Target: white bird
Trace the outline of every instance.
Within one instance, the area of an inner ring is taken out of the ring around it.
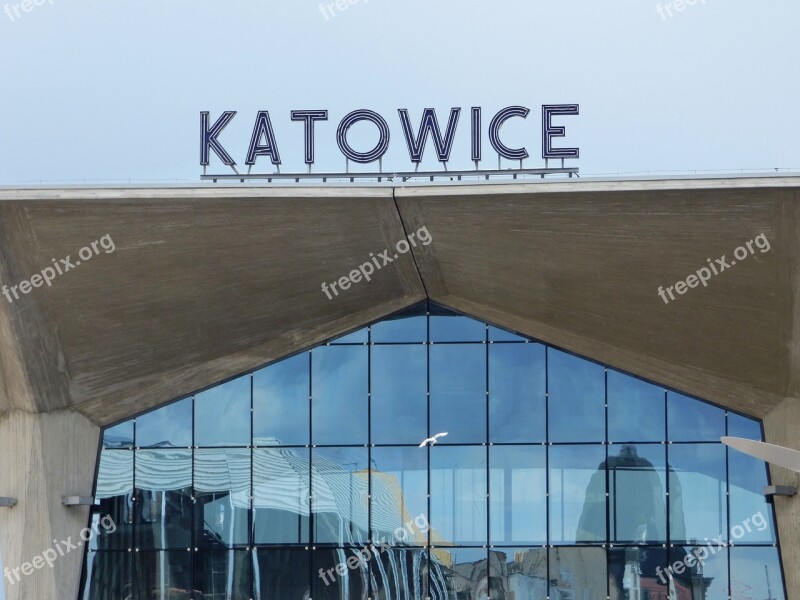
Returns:
[[[722,443],[741,452],[778,466],[800,473],[800,452],[796,450],[757,441],[727,436],[721,438]]]
[[[436,444],[439,438],[448,435],[448,432],[442,432],[436,434],[432,437],[425,439],[419,446],[420,448],[424,447],[429,444],[432,445]]]

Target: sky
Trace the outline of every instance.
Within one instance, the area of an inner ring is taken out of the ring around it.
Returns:
[[[391,143],[382,167],[388,172],[412,169],[397,110],[407,108],[416,129],[425,108],[435,108],[443,129],[452,106],[462,108],[449,168],[470,168],[469,107],[483,107],[483,168],[496,168],[497,158],[488,142],[488,122],[499,109],[516,104],[532,109],[527,119],[511,118],[501,132],[507,146],[528,148],[527,168],[541,167],[541,104],[580,104],[580,115],[556,118],[567,130],[559,145],[580,148],[580,158],[566,164],[580,168],[582,176],[670,172],[800,169],[800,134],[797,24],[800,6],[795,0],[698,0],[678,11],[674,1],[500,0],[491,3],[471,0],[358,0],[325,6],[310,0],[168,0],[115,1],[31,0],[28,13],[16,0],[0,0],[0,82],[0,185],[48,183],[161,182],[199,182],[200,111],[209,111],[213,122],[225,109],[239,112],[219,139],[242,169],[257,111],[269,111],[285,172],[304,172],[303,124],[290,121],[291,109],[328,109],[329,121],[316,124],[316,171],[343,171],[346,164],[336,144],[336,126],[348,112],[366,107],[381,114],[390,126]],[[353,126],[349,140],[356,149],[367,150],[378,137],[373,127],[364,122]],[[440,169],[429,139],[422,168]],[[267,157],[259,157],[254,171],[267,173],[273,168]],[[213,155],[209,173],[231,172]]]

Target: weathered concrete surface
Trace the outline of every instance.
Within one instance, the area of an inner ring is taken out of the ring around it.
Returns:
[[[627,182],[623,184],[572,183],[555,186],[473,186],[466,191],[451,187],[397,189],[397,203],[409,229],[425,223],[436,242],[414,252],[429,295],[435,301],[759,418],[797,388],[790,349],[793,296],[791,277],[798,219],[787,220],[799,200],[797,179],[726,182]],[[759,252],[712,278],[707,287],[692,289],[667,305],[657,294],[658,287],[673,285],[724,254],[729,262],[736,248],[764,232],[772,246],[768,253]]]
[[[66,552],[66,545],[59,543],[71,537],[72,544],[80,541],[79,533],[88,523],[88,507],[66,507],[61,504],[63,494],[91,496],[100,429],[75,411],[61,411],[39,414],[13,410],[0,417],[0,494],[18,498],[17,507],[0,509],[0,546],[4,567],[11,569],[13,584],[4,579],[7,600],[73,600],[77,597],[83,554],[83,547]],[[14,571],[49,549],[55,549],[54,538],[65,553],[57,556],[52,569],[45,565],[26,576],[20,570],[18,583]]]

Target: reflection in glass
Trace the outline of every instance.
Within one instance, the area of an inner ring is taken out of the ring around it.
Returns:
[[[441,432],[448,432],[448,436],[441,441],[445,443],[486,443],[486,350],[483,344],[443,344],[430,347],[430,423],[431,435]]]
[[[304,600],[311,597],[309,586],[310,561],[311,555],[310,551],[306,549],[259,549],[255,551],[253,570],[254,589],[258,600]]]
[[[663,543],[667,542],[666,519],[666,454],[664,445],[636,445],[626,444],[609,446],[609,457],[607,463],[609,475],[609,512],[611,540],[616,542]]]
[[[615,547],[610,549],[608,558],[610,598],[641,599],[649,599],[670,598],[669,575],[665,570],[668,564],[668,554],[666,549],[658,547]],[[671,597],[684,599],[682,595]]]
[[[519,548],[504,548],[499,550],[493,550],[489,552],[489,570],[491,598],[522,600],[540,600],[547,597],[547,549]]]
[[[526,338],[523,337],[501,328],[489,326],[488,331],[488,340],[494,342],[500,341],[505,342],[525,342]]]
[[[427,329],[426,306],[422,304],[375,324],[371,328],[371,343],[419,343],[427,341]]]
[[[289,449],[255,448],[253,452],[253,538],[255,544],[303,544],[309,542],[310,510],[309,504],[311,475],[310,477],[309,450],[303,449]]]
[[[148,447],[182,447],[189,448],[192,444],[192,423],[193,419],[192,410],[193,401],[190,397],[140,416],[136,420],[136,445],[141,448]]]
[[[247,545],[249,526],[251,457],[249,449],[197,449],[194,456],[194,484],[195,546],[204,547]]]
[[[364,346],[325,346],[312,350],[312,429],[313,443],[318,445],[355,444],[367,444],[368,437],[368,348]]]
[[[763,493],[764,486],[768,485],[767,472],[767,465],[762,461],[734,450],[728,449],[731,539],[735,544],[774,543],[772,504],[768,503]]]
[[[341,337],[335,339],[330,342],[332,344],[365,344],[368,342],[369,328],[363,328]]]
[[[490,441],[497,443],[526,443],[546,440],[545,400],[546,384],[545,353],[544,345],[538,344],[492,344],[489,348],[489,377]]]
[[[490,450],[490,533],[490,544],[547,544],[546,451],[545,446],[492,446]]]
[[[367,448],[317,448],[312,451],[312,506],[314,517],[314,541],[318,544],[363,544],[367,542],[369,529],[368,512],[369,497],[368,476]]]
[[[484,544],[487,530],[487,512],[486,449],[482,447],[459,447],[435,446],[430,449],[430,461],[431,469],[430,478],[431,494],[430,503],[431,509],[430,522],[446,543],[458,544]]]
[[[665,394],[664,389],[649,383],[614,370],[608,369],[608,435],[609,441],[625,442],[629,441],[644,442],[660,442],[666,440],[666,431]]]
[[[668,432],[670,441],[682,441],[697,442],[702,441],[719,442],[720,438],[725,435],[725,411],[712,405],[669,390],[667,395],[668,407]]]
[[[427,437],[427,348],[421,345],[401,345],[373,346],[371,356],[371,438],[383,444],[418,444]]]
[[[267,446],[280,445],[308,445],[310,430],[309,424],[310,368],[310,353],[306,352],[284,360],[253,373],[253,445]]]
[[[727,523],[727,507],[725,465],[725,447],[720,444],[674,444],[669,446],[669,462],[671,469],[669,476],[671,537],[674,542],[709,539],[722,535],[726,539]],[[680,521],[685,521],[685,533],[681,536]]]
[[[549,432],[551,442],[600,442],[605,440],[605,371],[603,367],[591,362],[548,347],[547,354],[548,358]]]
[[[251,376],[246,375],[212,388],[195,396],[195,446],[250,446],[250,418]],[[224,423],[224,427],[219,426]]]
[[[83,577],[85,584],[81,600],[125,600],[135,598],[133,588],[133,571],[132,562],[133,554],[126,551],[116,552],[101,552],[89,551],[86,557],[83,569]]]
[[[763,437],[761,429],[761,425],[758,421],[730,412],[728,414],[728,436],[737,437],[762,441]]]
[[[373,584],[372,591],[372,598],[396,598],[406,600],[425,600],[430,597],[428,583],[429,564],[426,551],[417,549],[393,548],[383,551],[379,551],[376,555],[373,551],[370,563],[371,575]],[[440,577],[437,581],[437,589],[443,589],[444,585],[443,581]],[[445,550],[437,551],[441,555]]]
[[[135,525],[136,547],[143,549],[183,549],[191,547],[192,529],[192,452],[188,450],[166,449],[162,450],[140,450],[135,453],[135,496],[134,509],[136,517]]]
[[[372,526],[373,530],[372,538],[375,542],[386,540],[387,544],[425,546],[428,538],[427,491],[427,450],[415,447],[377,447],[372,450],[371,493]]]
[[[172,551],[151,551],[134,553],[135,591],[134,599],[173,600],[188,600],[192,591],[192,552],[185,549]]]
[[[104,531],[114,529],[110,526],[97,529],[98,534],[91,539],[91,548],[102,550],[127,550],[133,547],[133,503],[134,469],[134,453],[130,450],[105,449],[100,456],[95,496],[100,506],[92,507],[93,519],[110,518],[117,527],[113,534]]]
[[[608,582],[606,550],[602,548],[582,547],[556,547],[549,550],[550,598],[572,598],[576,599],[591,598],[606,598]]]
[[[755,600],[759,599],[785,600],[784,590],[780,560],[777,548],[771,547],[735,547],[730,549],[731,573],[731,592],[733,598],[737,598],[749,596]]]
[[[312,582],[312,597],[316,600],[341,600],[346,598],[352,600],[367,600],[369,589],[369,564],[365,558],[359,559],[357,554],[362,547],[354,548],[319,548],[313,553]],[[347,560],[352,560],[349,566]]]
[[[467,600],[482,600],[489,597],[488,556],[486,549],[472,548],[437,548],[431,552],[431,590],[433,597],[442,598],[455,598]]]
[[[133,447],[134,441],[134,420],[131,420],[105,430],[103,437],[103,448],[129,448]]]
[[[550,446],[549,469],[550,491],[550,543],[600,542],[606,540],[606,473],[601,469],[606,457],[604,446],[574,445],[576,446]]]
[[[711,547],[701,544],[676,546],[669,551],[670,558],[664,569],[667,574],[664,578],[668,583],[668,588],[674,589],[676,598],[691,600],[728,600],[728,549],[719,547],[712,543]],[[732,597],[744,600],[741,595]]]
[[[445,309],[431,305],[430,310],[430,341],[435,343],[444,342],[483,342],[486,338],[486,324],[471,318],[455,314]]]
[[[251,559],[249,550],[200,551],[194,554],[194,586],[196,600],[248,600],[252,597],[251,590]]]

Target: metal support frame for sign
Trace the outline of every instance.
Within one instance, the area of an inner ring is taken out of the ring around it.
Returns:
[[[0,497],[0,507],[11,508],[15,507],[17,504],[17,499],[12,497]]]
[[[65,506],[91,506],[95,504],[95,498],[88,496],[84,496],[74,495],[72,496],[62,496],[62,504]]]

